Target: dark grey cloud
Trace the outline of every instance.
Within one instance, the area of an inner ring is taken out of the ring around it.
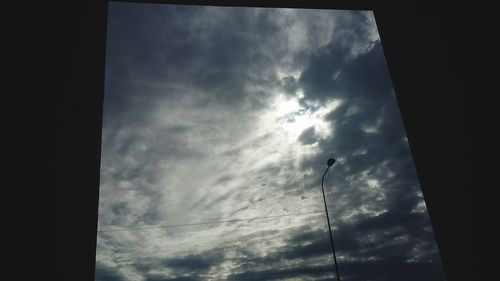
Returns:
[[[115,268],[107,266],[102,263],[98,262],[96,262],[95,275],[95,281],[119,281],[126,280],[126,277]]]
[[[317,142],[317,136],[316,136],[314,127],[310,127],[302,132],[298,139],[298,141],[305,145],[312,144],[316,142]]]
[[[366,171],[370,174],[386,180],[384,187],[388,188],[393,185],[407,190],[411,184],[418,183],[412,162],[411,155],[405,139],[405,133],[392,91],[391,81],[387,71],[380,42],[375,42],[369,51],[352,59],[348,59],[349,49],[334,43],[313,58],[299,80],[304,90],[305,95],[303,99],[322,100],[333,98],[343,99],[343,103],[333,112],[327,116],[328,120],[334,123],[335,132],[332,138],[320,140],[321,150],[344,160],[334,169],[336,176],[332,177],[333,185],[338,183],[350,175],[356,175]],[[390,179],[383,174],[385,170],[395,172],[394,178]],[[304,164],[309,166],[313,165],[320,159],[312,159]]]
[[[328,178],[329,204],[333,209],[334,224],[339,227],[335,235],[339,253],[359,257],[353,261],[341,260],[340,269],[351,280],[398,280],[412,278],[412,280],[443,280],[444,277],[430,224],[426,213],[411,213],[422,202],[418,195],[418,182],[398,110],[380,42],[374,42],[368,51],[353,58],[348,55],[350,50],[337,42],[322,49],[310,59],[308,66],[301,75],[299,82],[304,91],[304,99],[324,101],[333,98],[343,99],[343,103],[333,112],[326,117],[335,124],[334,138],[320,140],[321,150],[342,159],[332,170],[333,174]],[[352,222],[334,221],[340,215],[335,213],[335,209],[342,212],[346,210],[342,205],[348,205],[350,209],[373,203],[373,194],[367,193],[366,183],[355,178],[371,178],[384,195],[384,213],[375,217],[361,217]],[[328,157],[322,156],[309,159],[304,164],[304,169],[311,167],[315,168]],[[318,186],[318,180],[312,181],[312,187]],[[372,256],[371,261],[365,259]],[[394,272],[394,276],[387,273]]]
[[[299,266],[294,268],[286,269],[275,269],[260,271],[249,271],[231,275],[228,278],[228,280],[277,280],[290,278],[305,277],[303,276],[312,277],[322,277],[330,271],[331,266],[328,265],[324,266]]]
[[[444,275],[443,275],[439,264],[428,262],[402,263],[397,259],[386,258],[384,261],[349,261],[341,264],[343,271],[339,269],[346,278],[344,279],[355,280],[385,280],[389,281],[406,280],[444,280]]]
[[[199,281],[204,279],[199,279],[201,278],[187,276],[186,278],[185,276],[170,278],[166,278],[160,275],[161,276],[156,276],[152,275],[154,276],[149,276],[144,280],[149,281]]]
[[[163,81],[162,85],[166,84],[175,85],[179,82],[188,83],[193,87],[213,93],[205,98],[229,105],[248,103],[263,107],[261,100],[266,93],[259,91],[249,91],[249,87],[256,85],[263,87],[276,85],[274,72],[271,66],[276,62],[273,53],[284,52],[276,46],[285,46],[283,36],[279,36],[279,27],[272,20],[272,15],[265,13],[256,16],[242,9],[220,8],[232,10],[223,14],[212,8],[192,8],[179,5],[168,5],[168,8],[162,9],[149,5],[136,4],[132,9],[129,5],[116,3],[110,11],[110,17],[114,20],[108,24],[108,50],[114,50],[108,53],[106,75],[108,81],[122,81],[122,83],[107,83],[106,96],[107,113],[116,115],[115,108],[123,112],[132,107],[136,110],[141,106],[146,107],[160,95],[164,98],[176,94],[175,91],[166,91],[162,88],[156,89],[147,83],[153,81]],[[130,83],[136,80],[137,74],[144,78],[144,83]],[[274,49],[262,50],[271,44]],[[188,23],[185,19],[195,19]]]
[[[348,255],[351,259],[339,258],[339,269],[347,280],[400,280],[408,278],[412,280],[442,280],[444,276],[440,267],[439,258],[432,245],[427,245],[427,259],[422,261],[409,261],[413,257],[412,248],[418,242],[425,242],[432,238],[432,233],[421,229],[412,231],[413,237],[406,237],[401,229],[416,228],[421,227],[424,216],[418,215],[416,220],[410,216],[385,215],[381,217],[362,219],[357,223],[342,228],[334,234],[338,256]],[[232,275],[229,279],[238,280],[271,280],[283,278],[294,278],[333,275],[333,267],[331,255],[331,250],[328,239],[328,233],[321,229],[311,230],[303,229],[305,232],[300,232],[290,239],[282,249],[264,258],[245,259],[249,264],[242,273]],[[283,268],[283,266],[274,266],[273,269],[255,270],[266,265],[279,265],[279,261],[301,260],[295,268]],[[328,256],[326,264],[319,266],[303,266],[306,259]],[[417,232],[421,233],[420,237],[415,237]]]
[[[434,260],[438,257],[431,247],[425,250],[429,251],[427,260],[419,261],[409,261],[412,257],[412,247],[416,243],[402,234],[401,229],[422,224],[411,218],[391,215],[383,215],[379,217],[362,219],[357,223],[341,228],[339,232],[335,232],[335,238],[339,256],[349,255],[350,259],[339,258],[339,267],[344,277],[350,280],[402,280],[407,276],[413,280],[442,280],[443,276],[439,263]],[[308,227],[299,228],[288,240],[286,244],[270,254],[260,257],[251,254],[246,248],[233,246],[212,249],[208,252],[198,253],[196,257],[191,255],[173,260],[167,264],[179,272],[190,275],[193,279],[199,278],[199,273],[218,266],[225,261],[224,253],[237,251],[241,253],[236,260],[239,267],[226,278],[230,280],[274,280],[286,278],[326,278],[333,275],[333,267],[327,230]],[[307,259],[323,258],[322,264],[308,264]],[[215,258],[208,261],[206,257],[213,255],[217,253]],[[424,241],[428,241],[429,237],[419,237]],[[423,215],[414,215],[423,219]],[[293,261],[299,261],[293,264],[289,264]]]
[[[288,77],[284,77],[281,81],[282,87],[285,93],[292,95],[295,95],[296,93],[300,88],[300,87],[298,84],[296,79],[292,76],[286,76]]]
[[[203,255],[197,254],[193,254],[182,257],[168,259],[165,264],[169,267],[173,267],[182,271],[193,273],[194,272],[204,271],[208,269],[214,265],[220,263],[223,257],[219,254],[220,255],[209,254],[211,253],[206,253]]]

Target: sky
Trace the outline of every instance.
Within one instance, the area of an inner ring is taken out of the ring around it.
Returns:
[[[98,227],[95,281],[220,280],[334,280],[334,268],[320,182],[329,157],[337,160],[325,177],[324,184],[341,280],[445,280],[437,247],[406,136],[373,14],[369,11],[220,7],[109,2]]]

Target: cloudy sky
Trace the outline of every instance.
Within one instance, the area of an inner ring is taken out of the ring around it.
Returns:
[[[337,254],[339,271],[343,280],[444,280],[441,263],[401,119],[372,12],[357,11],[218,7],[120,3],[110,2],[108,21],[106,75],[96,269],[96,281],[135,280],[333,280],[334,270],[321,190],[321,179],[328,158],[334,157],[338,160],[325,177],[325,189]]]

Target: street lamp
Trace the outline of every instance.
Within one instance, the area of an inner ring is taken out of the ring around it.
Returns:
[[[330,222],[329,217],[324,190],[323,181],[324,183],[324,178],[330,167],[334,164],[336,160],[333,158],[331,158],[327,160],[327,166],[328,166],[323,175],[321,183],[322,191],[324,202],[325,209],[328,226],[333,257],[334,259],[335,270],[337,279],[338,281],[342,280],[340,278],[335,251],[335,250]]]

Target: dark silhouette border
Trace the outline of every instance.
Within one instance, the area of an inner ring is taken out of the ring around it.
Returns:
[[[99,177],[102,104],[104,89],[104,72],[107,1],[41,1],[27,5],[12,22],[16,36],[12,41],[19,45],[19,56],[15,57],[20,76],[18,86],[29,98],[22,95],[20,101],[22,117],[18,113],[10,116],[21,121],[20,132],[27,128],[26,143],[22,142],[22,174],[16,181],[21,183],[21,203],[11,207],[14,213],[19,214],[14,251],[10,259],[20,280],[93,280],[94,273]],[[311,1],[272,2],[268,1],[122,1],[133,2],[284,7],[374,10],[376,20],[417,170],[448,280],[482,280],[479,261],[488,240],[484,236],[485,217],[480,213],[482,186],[488,185],[480,175],[482,169],[473,158],[477,147],[472,142],[478,138],[475,134],[481,126],[478,113],[470,109],[470,92],[477,92],[478,64],[476,55],[481,49],[477,46],[480,15],[468,4],[428,4],[423,1],[366,1],[347,0],[316,4]]]

